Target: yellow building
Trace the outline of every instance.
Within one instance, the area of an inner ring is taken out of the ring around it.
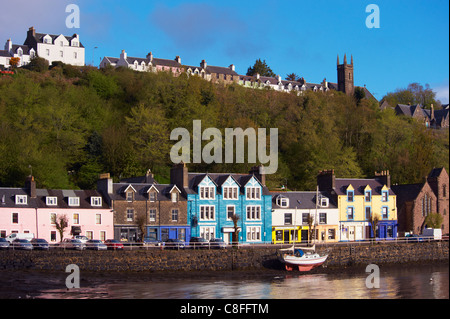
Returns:
[[[318,192],[312,191],[310,192],[271,192],[272,196],[272,242],[276,244],[291,243],[306,243],[309,241],[313,241],[317,243],[326,242],[334,242],[338,240],[338,234],[339,220],[338,209],[334,201],[330,200],[330,194],[323,192]]]
[[[371,179],[347,179],[335,178],[334,170],[329,170],[320,172],[318,179],[319,190],[329,191],[333,193],[337,202],[339,213],[339,240],[344,241],[352,241],[369,239],[375,237],[381,239],[391,239],[397,237],[397,219],[396,196],[394,192],[390,189],[390,180],[389,171],[384,171],[381,173],[375,173],[375,177]],[[375,235],[373,231],[373,219],[379,220],[375,224]]]

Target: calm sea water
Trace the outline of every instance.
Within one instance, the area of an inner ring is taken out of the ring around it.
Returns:
[[[449,269],[448,265],[380,267],[380,288],[367,289],[366,284],[367,274],[365,270],[343,273],[317,273],[313,274],[281,271],[273,272],[239,273],[167,274],[163,275],[151,274],[91,274],[81,273],[80,289],[67,290],[65,283],[67,273],[11,272],[0,272],[0,298],[85,299],[262,299],[418,299],[449,299]]]

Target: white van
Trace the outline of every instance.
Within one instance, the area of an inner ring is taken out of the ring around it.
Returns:
[[[13,233],[11,234],[5,238],[6,240],[10,242],[10,243],[16,239],[25,239],[29,241],[30,241],[34,238],[34,234],[32,233]]]

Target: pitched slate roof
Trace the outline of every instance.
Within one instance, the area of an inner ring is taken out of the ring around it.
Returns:
[[[125,190],[129,188],[130,186],[136,191],[134,197],[134,201],[144,201],[148,200],[148,192],[151,187],[157,188],[158,192],[157,201],[171,201],[171,197],[170,192],[175,185],[173,184],[163,184],[141,183],[131,183],[121,182],[119,183],[113,183],[113,193],[108,195],[111,200],[126,200]],[[186,201],[186,198],[180,195],[180,201]]]
[[[7,50],[0,50],[0,57],[11,57],[11,56]]]
[[[407,202],[415,200],[422,189],[424,185],[424,183],[419,183],[417,184],[416,184],[393,185],[392,188],[397,196],[397,204],[399,208],[404,202]]]
[[[188,190],[185,190],[190,194],[196,194],[198,190],[197,185],[207,176],[217,185],[219,192],[223,184],[229,177],[232,177],[237,183],[240,189],[241,196],[245,192],[244,187],[251,179],[253,177],[262,185],[258,178],[252,174],[245,174],[223,173],[188,173]],[[265,186],[262,186],[263,190],[262,195],[270,195],[269,189]]]
[[[23,188],[0,188],[0,207],[23,208],[71,208],[75,207],[81,209],[91,209],[98,208],[109,209],[108,205],[102,199],[102,207],[97,207],[91,206],[91,197],[102,197],[100,193],[95,190],[62,190],[40,189],[36,189],[36,198],[31,198],[27,189]],[[15,203],[15,195],[27,195],[27,204],[25,205]],[[79,206],[68,206],[68,197],[80,197]],[[46,203],[46,196],[57,197],[57,205],[48,206]]]
[[[351,184],[354,189],[354,195],[364,195],[364,190],[368,185],[371,189],[373,194],[381,195],[381,190],[384,185],[377,178],[373,179],[347,179],[335,178],[335,191],[337,195],[345,195],[347,194],[346,190]],[[389,195],[395,195],[392,189],[389,189]]]
[[[54,40],[60,36],[61,34],[59,35],[43,33],[35,33],[34,39],[35,39],[37,43],[44,43],[43,40],[43,38],[47,35],[49,35],[52,39],[52,43],[54,43]],[[67,36],[63,35],[66,39],[67,41],[71,42],[76,36],[75,34],[71,36]],[[24,44],[24,45],[33,46],[33,44],[31,43],[27,43],[27,39]],[[85,48],[84,47],[80,41],[79,45],[81,48]]]
[[[299,209],[316,209],[316,197],[317,193],[314,191],[301,191],[299,192],[271,192],[272,198],[272,208]],[[319,193],[319,197],[325,197],[329,199],[329,204],[328,209],[336,209],[337,207],[336,202],[335,204],[328,192],[320,191]],[[277,205],[277,197],[282,196],[289,199],[289,207],[281,207]],[[318,206],[318,210],[322,207]]]

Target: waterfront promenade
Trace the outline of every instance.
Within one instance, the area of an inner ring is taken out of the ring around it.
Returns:
[[[281,270],[285,267],[277,260],[277,250],[282,246],[272,245],[254,245],[252,246],[241,246],[237,249],[233,248],[224,249],[178,250],[164,250],[157,248],[126,250],[122,251],[74,251],[55,249],[47,251],[0,251],[0,269],[12,270],[64,271],[69,264],[76,264],[81,271],[122,272],[174,272],[213,271],[232,271]],[[319,253],[328,253],[329,257],[323,267],[319,268],[328,270],[367,266],[369,264],[385,265],[400,264],[415,264],[435,262],[448,263],[449,255],[449,241],[445,240],[413,243],[401,242],[354,242],[318,245],[315,247]]]

